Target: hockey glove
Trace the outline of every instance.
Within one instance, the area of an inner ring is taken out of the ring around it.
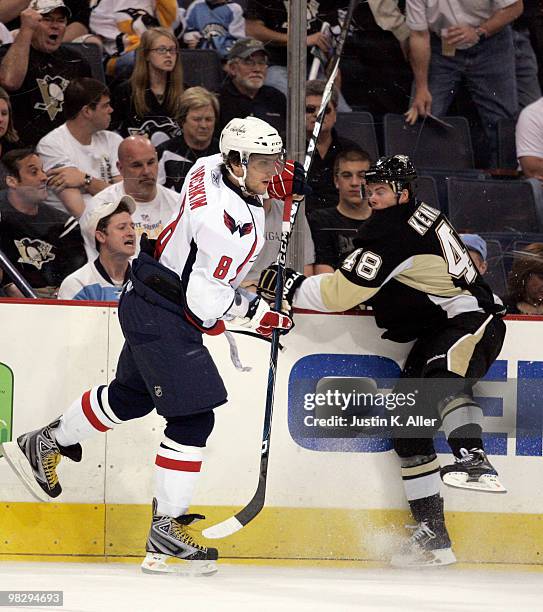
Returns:
[[[257,292],[260,296],[269,301],[274,302],[277,283],[277,275],[278,271],[277,264],[273,264],[262,271],[258,283]],[[295,292],[307,277],[301,274],[290,268],[284,268],[284,278],[282,302],[288,304],[288,309],[291,310]]]
[[[259,334],[265,337],[271,337],[273,330],[278,329],[284,332],[288,331],[293,325],[292,319],[287,315],[270,309],[267,303],[261,298],[257,297],[250,304],[245,317],[232,319],[232,323],[248,329],[253,329]]]
[[[268,185],[267,191],[269,197],[284,201],[288,196],[298,196],[294,199],[301,199],[310,193],[311,189],[307,186],[306,181],[304,168],[299,162],[291,160],[287,160],[283,171],[279,174],[273,176]]]

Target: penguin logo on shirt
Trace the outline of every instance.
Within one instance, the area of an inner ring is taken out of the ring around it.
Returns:
[[[39,102],[35,104],[34,108],[42,111],[46,111],[51,121],[53,121],[59,112],[62,112],[64,99],[64,92],[70,81],[58,75],[53,77],[47,75],[43,78],[36,79],[37,84],[42,97],[43,102]]]
[[[43,265],[55,259],[55,254],[52,253],[53,245],[38,239],[23,238],[22,240],[14,240],[15,244],[19,252],[20,256],[16,262],[34,266],[39,270],[41,270]]]

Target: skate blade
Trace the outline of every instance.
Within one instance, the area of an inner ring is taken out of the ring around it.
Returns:
[[[147,553],[146,557],[140,566],[143,573],[152,574],[169,574],[187,576],[210,576],[216,573],[218,569],[216,561],[212,560],[190,561],[174,558],[164,554],[152,553]]]
[[[491,493],[507,493],[507,489],[503,486],[496,475],[489,474],[485,474],[480,477],[479,480],[468,480],[466,472],[449,472],[443,476],[443,482],[448,486]]]
[[[7,442],[1,445],[4,457],[14,472],[30,493],[39,501],[46,502],[50,501],[51,497],[46,494],[35,479],[30,464],[28,460],[20,448],[17,442]]]
[[[397,568],[410,569],[434,567],[440,567],[453,564],[457,562],[457,560],[451,548],[441,549],[433,551],[428,551],[421,555],[416,557],[412,557],[399,555],[393,556],[389,564],[393,567]]]

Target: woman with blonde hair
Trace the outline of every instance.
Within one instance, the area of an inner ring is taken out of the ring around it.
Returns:
[[[179,192],[181,191],[186,175],[196,160],[204,156],[208,156],[219,152],[219,142],[215,134],[215,129],[220,113],[218,97],[213,93],[202,87],[196,86],[186,90],[180,98],[181,111],[179,121],[181,128],[181,133],[158,146],[157,153],[159,157],[159,170],[158,179],[160,184]]]
[[[508,295],[506,302],[509,314],[524,314],[543,315],[543,242],[530,244],[516,254],[508,282]]]
[[[139,134],[147,135],[152,141],[156,145],[180,133],[179,121],[181,110],[180,98],[183,92],[183,72],[180,58],[178,41],[172,32],[162,26],[146,30],[142,35],[140,45],[137,50],[135,65],[131,77],[116,88],[113,104],[114,110],[111,129],[115,129],[124,137]]]
[[[5,154],[10,151],[17,148],[22,148],[17,132],[14,126],[12,109],[9,95],[4,89],[0,87],[0,158]],[[5,167],[0,162],[0,189],[6,188],[4,180],[6,175]]]

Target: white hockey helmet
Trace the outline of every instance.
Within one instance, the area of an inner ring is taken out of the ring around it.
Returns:
[[[266,122],[256,117],[248,117],[244,118],[234,118],[225,126],[221,133],[219,147],[225,165],[229,154],[233,150],[239,153],[243,171],[243,177],[235,177],[228,166],[227,167],[230,173],[244,191],[245,189],[245,179],[250,155],[254,153],[266,155],[279,154],[284,155],[283,141],[276,129]]]

